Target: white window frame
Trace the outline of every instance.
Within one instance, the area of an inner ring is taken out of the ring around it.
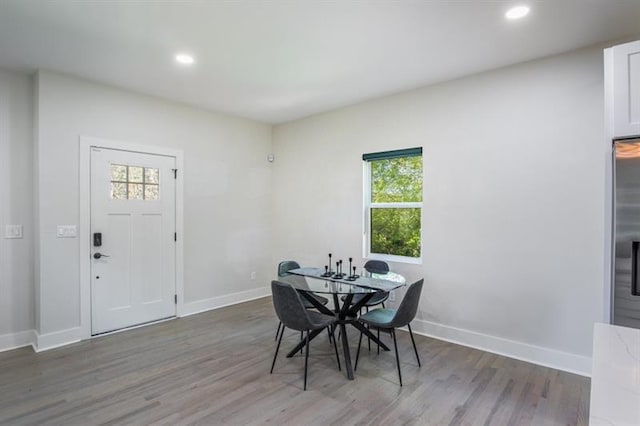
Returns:
[[[363,184],[364,182],[363,193],[364,197],[363,204],[363,214],[364,218],[363,223],[363,258],[368,259],[413,264],[422,264],[423,249],[422,220],[422,214],[423,202],[382,203],[373,203],[371,200],[371,165],[372,161],[367,161],[363,160]],[[371,215],[370,213],[372,208],[419,208],[421,213],[420,242],[420,257],[413,257],[385,254],[371,252]],[[424,172],[424,162],[423,164],[423,174]]]

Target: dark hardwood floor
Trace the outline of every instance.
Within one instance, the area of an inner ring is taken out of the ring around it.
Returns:
[[[326,335],[318,336],[311,344],[308,390],[302,391],[303,357],[285,358],[286,350],[296,344],[299,334],[290,330],[286,333],[274,373],[269,375],[277,323],[269,297],[201,314],[98,338],[38,354],[27,348],[0,353],[0,424],[57,424],[61,425],[124,424],[214,424],[370,425],[406,424],[425,425],[587,425],[590,379],[421,336],[416,338],[423,368],[417,367],[408,333],[398,332],[404,387],[399,387],[393,352],[369,352],[364,344],[355,380],[348,381],[343,372],[338,371],[333,350]],[[354,358],[358,335],[351,331],[352,351]]]

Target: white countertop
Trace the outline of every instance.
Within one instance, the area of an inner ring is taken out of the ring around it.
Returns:
[[[593,361],[591,385],[590,412],[590,426],[609,425],[631,425],[636,426],[640,425],[640,330],[636,329],[605,324],[595,324],[594,331]]]

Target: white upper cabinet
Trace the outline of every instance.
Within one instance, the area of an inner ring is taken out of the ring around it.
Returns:
[[[606,83],[610,91],[609,102],[609,115],[611,122],[613,137],[618,138],[640,136],[640,40],[612,47],[605,52],[606,69]]]

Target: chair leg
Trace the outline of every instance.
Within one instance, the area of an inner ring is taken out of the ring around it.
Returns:
[[[361,346],[362,339],[363,335],[362,330],[360,333],[358,346],[355,363],[354,370],[355,372],[357,369],[358,363]]]
[[[377,353],[379,356],[380,350],[380,328],[378,328],[377,331],[377,336],[378,340],[377,347]]]
[[[395,351],[397,367],[398,371],[400,386],[402,387],[401,367],[400,366],[399,357],[398,353],[396,336],[395,329],[392,329],[391,332],[393,338]]]
[[[384,302],[381,303],[383,308],[384,310],[385,308]]]
[[[270,374],[272,374],[276,360],[279,349],[284,331],[285,327],[282,324],[281,331],[279,327],[279,336],[277,345],[276,349],[272,363]]]
[[[371,350],[371,341],[369,337],[368,338],[368,349],[370,353]],[[369,308],[367,305],[366,307],[366,311],[368,314],[369,310]],[[367,326],[367,327],[370,331],[370,326],[368,325]]]
[[[334,325],[331,325],[331,334],[330,332],[332,339],[336,357],[339,370],[340,372],[341,370],[341,366],[339,358],[336,340],[334,335],[335,327]]]
[[[300,333],[300,340],[301,342],[304,338],[302,330]],[[300,353],[302,356],[302,346],[300,349]]]
[[[329,328],[330,327],[327,327],[327,330],[329,341],[330,344],[332,340],[332,334]]]
[[[412,330],[409,323],[408,326],[408,327],[410,334],[411,339],[416,357],[419,367],[421,367],[421,364],[417,349],[412,331]]]
[[[305,355],[304,376],[304,389],[302,390],[306,390],[307,380],[307,373],[308,359],[310,342],[309,337],[309,330],[307,330],[306,333],[306,346]]]
[[[280,322],[279,321],[276,333],[274,340],[275,341],[279,340],[278,339],[278,337],[282,323]]]

